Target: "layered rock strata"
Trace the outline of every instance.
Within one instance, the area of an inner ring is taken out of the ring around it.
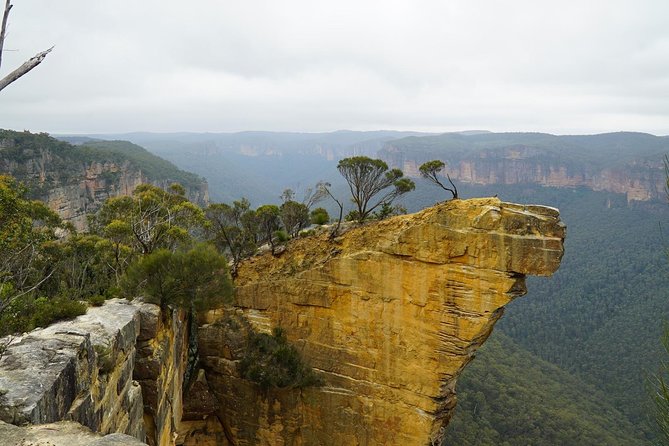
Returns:
[[[605,191],[625,195],[628,202],[664,199],[666,179],[662,157],[658,155],[654,160],[641,159],[614,166],[604,167],[563,157],[534,148],[521,146],[511,148],[486,150],[469,155],[444,156],[447,165],[442,173],[444,177],[448,174],[453,181],[481,185],[502,184],[506,185],[521,184],[535,184],[548,187],[568,188],[583,187],[598,191]],[[419,166],[430,159],[403,153],[400,149],[388,145],[379,154],[390,166],[400,168],[407,176],[420,177]]]
[[[186,361],[187,333],[184,314],[180,312],[163,313],[154,305],[115,299],[106,302],[104,306],[90,309],[87,313],[71,321],[57,323],[13,339],[0,359],[0,420],[14,425],[41,425],[65,420],[81,426],[75,429],[68,424],[58,424],[48,428],[38,427],[17,431],[5,425],[4,432],[38,438],[53,430],[55,438],[63,437],[53,444],[67,444],[67,438],[88,438],[92,444],[102,444],[82,426],[100,434],[125,434],[136,439],[132,444],[167,445],[171,443],[181,418],[182,379]],[[117,436],[110,439],[126,445]]]
[[[455,385],[457,377],[489,334],[507,302],[525,293],[525,275],[550,275],[558,268],[562,255],[565,230],[554,208],[503,203],[496,199],[453,200],[419,212],[356,228],[335,239],[322,236],[293,241],[278,259],[268,254],[245,261],[239,268],[235,309],[210,312],[200,330],[200,352],[208,386],[219,405],[210,409],[222,426],[209,419],[213,431],[224,432],[228,442],[237,445],[439,445],[456,403]],[[300,389],[276,389],[265,392],[239,375],[237,364],[242,354],[244,340],[234,319],[241,317],[259,332],[279,326],[323,379],[325,386]]]

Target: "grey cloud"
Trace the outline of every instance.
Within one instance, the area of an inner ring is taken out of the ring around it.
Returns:
[[[442,131],[470,128],[580,132],[635,130],[669,134],[669,101],[665,101],[669,74],[669,3],[664,0],[628,1],[469,1],[411,0],[314,2],[305,0],[232,2],[208,0],[186,3],[174,0],[117,0],[113,2],[20,0],[12,11],[11,32],[6,48],[21,50],[5,54],[3,72],[41,49],[56,44],[56,49],[42,66],[0,94],[0,127],[61,132],[181,131],[229,131],[253,129],[315,131],[319,130],[388,128]]]

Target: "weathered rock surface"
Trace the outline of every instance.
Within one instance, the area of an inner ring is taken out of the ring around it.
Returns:
[[[146,445],[135,438],[128,435],[116,433],[102,436],[75,422],[63,422],[23,427],[19,427],[0,421],[0,445],[5,446],[138,446]]]
[[[551,275],[558,267],[562,256],[565,231],[554,208],[503,203],[496,199],[454,200],[423,211],[354,229],[332,242],[325,236],[294,241],[278,259],[267,254],[242,263],[237,280],[236,310],[210,312],[200,332],[200,352],[210,390],[220,404],[217,414],[225,426],[215,428],[216,432],[224,431],[236,445],[415,445],[440,444],[456,402],[455,385],[458,375],[487,337],[508,302],[525,293],[525,275]],[[240,377],[236,366],[241,354],[239,329],[229,322],[231,314],[244,316],[256,330],[267,331],[279,326],[324,380],[324,387],[260,391],[258,386]]]
[[[90,308],[87,313],[71,321],[60,322],[43,329],[38,329],[13,340],[0,360],[0,420],[15,425],[39,425],[70,419],[100,434],[123,433],[152,445],[170,445],[181,420],[183,374],[186,362],[187,332],[184,312],[175,311],[168,315],[163,314],[156,305],[115,299],[106,302],[102,307]],[[53,426],[49,428],[33,428],[23,433],[57,431],[58,435],[66,433]],[[105,441],[91,444],[108,444],[117,437],[105,437]],[[71,424],[57,424],[66,427]]]
[[[137,359],[134,366],[133,377],[141,387],[144,405],[144,424],[146,431],[146,442],[151,446],[172,444],[173,434],[178,430],[182,415],[183,380],[187,358],[188,332],[185,311],[176,309],[167,319],[158,306],[145,304],[140,307],[140,330],[137,339]]]

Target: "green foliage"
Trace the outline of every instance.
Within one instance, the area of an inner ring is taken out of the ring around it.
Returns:
[[[274,236],[275,232],[281,228],[280,211],[279,207],[272,205],[264,205],[259,207],[256,211],[257,224],[260,243],[269,243],[273,255],[275,251],[275,243]]]
[[[135,189],[131,197],[127,196],[108,199],[91,220],[91,230],[99,234],[107,234],[118,247],[122,245],[131,247],[136,253],[149,254],[159,248],[172,249],[189,244],[192,240],[192,232],[204,223],[204,215],[202,210],[183,195],[183,188],[176,186],[169,191],[165,191],[155,186],[143,184]]]
[[[93,296],[105,294],[112,287],[117,285],[120,274],[117,258],[117,254],[112,243],[107,239],[94,235],[83,235],[75,234],[65,239],[44,243],[44,252],[51,267],[51,275],[41,288],[42,292],[51,296],[59,294],[66,295],[75,300],[86,299]]]
[[[648,380],[648,386],[651,397],[654,404],[654,418],[656,426],[657,438],[658,444],[665,445],[669,445],[669,362],[666,361],[669,354],[669,327],[665,323],[664,333],[662,338],[663,352],[663,356],[659,373],[651,375]]]
[[[403,177],[402,171],[398,169],[389,169],[387,164],[383,161],[362,156],[340,159],[337,168],[347,182],[352,196],[352,200],[357,209],[357,219],[361,222],[365,220],[373,210],[384,203],[390,203],[398,197],[414,189],[415,185],[413,181]],[[391,186],[392,190],[382,195],[375,204],[369,203],[373,198]]]
[[[199,244],[189,250],[172,252],[166,249],[159,249],[141,258],[127,270],[123,285],[126,295],[130,297],[141,295],[148,301],[163,306],[170,305],[193,310],[204,310],[214,308],[229,302],[232,294],[232,283],[227,268],[227,261],[213,246],[206,244]]]
[[[27,294],[11,301],[5,311],[0,314],[0,337],[14,333],[26,332],[38,327],[45,327],[52,323],[62,320],[70,319],[86,313],[86,304],[63,296],[59,296],[51,298],[43,297],[36,298],[31,294]]]
[[[615,406],[608,402],[602,392],[557,367],[530,354],[500,332],[495,332],[478,352],[476,359],[466,367],[457,385],[458,403],[454,417],[449,425],[445,445],[510,446],[541,445],[587,445],[625,446],[640,443],[638,431]]]
[[[11,177],[0,175],[0,317],[14,301],[29,297],[53,274],[44,252],[44,245],[55,238],[55,230],[64,228],[58,216],[41,203],[27,199],[27,191]],[[22,330],[20,325],[13,324],[17,329]]]
[[[271,336],[264,333],[250,333],[247,340],[247,345],[244,355],[239,364],[239,369],[241,376],[258,384],[265,391],[271,388],[298,388],[322,385],[322,381],[310,367],[306,365],[295,347],[289,343],[282,329],[277,326]]]
[[[213,203],[204,211],[207,222],[206,230],[208,239],[222,252],[228,253],[232,257],[233,265],[232,270],[233,276],[240,260],[254,253],[257,248],[257,219],[255,211],[251,210],[249,201],[244,198],[233,202],[232,206],[224,203]]]
[[[101,306],[105,303],[106,299],[105,296],[99,295],[93,295],[88,298],[88,303],[92,306],[97,307]]]
[[[330,221],[330,217],[326,209],[319,207],[310,212],[310,220],[312,224],[321,225],[327,224]]]

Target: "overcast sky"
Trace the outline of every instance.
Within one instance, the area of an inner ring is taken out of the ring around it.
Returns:
[[[39,51],[56,45],[42,65],[0,93],[0,128],[58,133],[275,130],[306,131],[393,129],[436,131],[483,129],[495,131],[542,131],[561,134],[630,130],[669,135],[669,0],[600,1],[486,0],[347,0],[187,1],[165,0],[14,0],[1,71],[2,76]]]

